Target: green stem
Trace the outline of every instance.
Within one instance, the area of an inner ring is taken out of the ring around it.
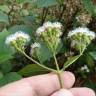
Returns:
[[[62,78],[61,74],[62,76],[62,72],[59,67],[55,54],[53,54],[55,62],[55,63],[57,70],[57,74],[60,85],[61,90],[63,87],[64,89],[64,84]]]
[[[46,67],[46,66],[41,64],[29,56],[23,51],[20,49],[15,45],[15,48],[20,52],[26,57],[30,60],[35,63],[39,66],[48,70],[56,73],[57,71],[48,67]]]
[[[66,66],[62,66],[64,67],[60,70],[63,71],[71,65],[82,56],[86,48],[86,46],[85,46],[82,51],[81,51],[79,55],[76,56],[79,56],[75,59],[73,60],[75,61],[69,62]]]
[[[54,56],[55,64],[58,71],[60,70],[57,60],[55,54],[52,56]]]
[[[64,89],[64,83],[62,77],[62,71],[58,71],[57,74],[59,81],[61,90],[63,87]]]
[[[44,65],[39,63],[30,57],[24,52],[22,54],[30,60],[35,63],[41,67],[42,67],[50,71],[55,72],[57,71],[55,70],[45,66]]]
[[[81,50],[81,54],[82,56],[84,52],[86,48],[86,47],[85,45],[82,51]]]

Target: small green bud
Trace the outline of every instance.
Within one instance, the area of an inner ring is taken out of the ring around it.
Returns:
[[[89,28],[76,28],[75,30],[71,31],[68,33],[68,37],[70,38],[72,42],[71,43],[71,47],[72,47],[81,52],[83,50],[87,47],[96,36],[96,34],[88,29]]]
[[[61,40],[60,39],[61,34],[62,36],[61,27],[62,26],[61,23],[57,22],[53,23],[49,22],[47,22],[42,25],[44,26],[39,27],[36,32],[36,35],[40,37],[40,38],[47,46],[52,52],[56,52],[58,46]]]
[[[16,33],[11,35],[7,37],[5,42],[7,45],[11,45],[13,47],[17,47],[22,50],[24,51],[24,47],[25,45],[30,39],[29,35],[22,32],[23,31],[20,31],[16,32]]]

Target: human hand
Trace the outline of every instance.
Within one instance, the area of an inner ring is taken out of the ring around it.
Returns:
[[[59,85],[59,81],[58,80],[57,75],[52,73],[48,74],[35,76],[23,79],[13,83],[7,85],[3,87],[1,87],[0,92],[0,96],[95,96],[95,94],[91,89],[83,87],[81,88],[71,88],[73,85],[75,81],[75,78],[73,74],[69,72],[65,71],[62,75],[63,81],[64,81],[64,85],[65,89],[58,90],[60,89]]]

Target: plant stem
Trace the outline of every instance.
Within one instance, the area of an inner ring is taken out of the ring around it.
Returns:
[[[52,56],[54,56],[55,64],[58,71],[60,70],[59,67],[55,54]]]
[[[64,89],[64,83],[62,79],[62,71],[58,71],[57,74],[59,81],[61,90],[63,87]]]
[[[65,8],[64,4],[62,7],[61,5],[61,10],[58,21],[61,21]]]
[[[50,71],[55,72],[57,71],[55,70],[45,66],[42,64],[41,64],[27,55],[24,51],[23,54],[23,55],[33,62],[40,66],[41,67],[42,67]]]
[[[41,22],[41,25],[44,23],[48,12],[48,8],[45,8],[44,6],[43,10]]]
[[[57,74],[60,85],[61,90],[63,88],[64,88],[63,80],[62,79],[62,75],[61,77],[62,73],[62,72],[59,67],[55,54],[53,54],[55,62],[55,63],[57,70]]]
[[[15,48],[26,57],[30,60],[35,63],[39,66],[48,70],[56,73],[57,71],[51,68],[44,66],[46,65],[41,64],[29,56],[23,51],[20,49],[15,45]]]

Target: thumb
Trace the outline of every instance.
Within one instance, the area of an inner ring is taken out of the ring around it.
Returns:
[[[51,95],[52,96],[73,96],[71,92],[65,89],[62,89],[58,91]]]

